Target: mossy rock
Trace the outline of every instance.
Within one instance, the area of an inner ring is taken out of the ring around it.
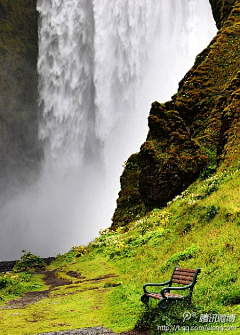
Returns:
[[[140,167],[139,182],[139,189],[143,200],[147,207],[151,208],[164,206],[169,201],[178,194],[182,192],[201,172],[208,163],[208,158],[197,143],[191,139],[190,133],[184,121],[179,115],[178,111],[166,111],[163,106],[156,102],[153,103],[149,118],[149,122],[150,132],[147,140],[142,146],[138,158],[138,162]]]

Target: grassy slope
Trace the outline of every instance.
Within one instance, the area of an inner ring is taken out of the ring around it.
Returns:
[[[240,295],[239,291],[240,283],[239,271],[240,243],[240,205],[237,201],[240,187],[240,180],[239,169],[229,173],[223,173],[202,181],[198,180],[186,191],[164,209],[151,211],[146,217],[132,223],[126,232],[119,228],[117,232],[106,231],[95,241],[87,247],[87,253],[80,257],[72,257],[72,252],[59,258],[51,265],[51,269],[58,268],[58,277],[70,279],[67,271],[75,271],[81,274],[81,278],[72,279],[72,284],[54,289],[49,297],[22,309],[6,309],[0,310],[1,323],[0,328],[0,333],[17,335],[38,333],[46,331],[69,329],[102,325],[117,332],[133,329],[137,322],[143,324],[149,320],[143,305],[139,300],[142,293],[142,285],[146,282],[161,282],[170,277],[173,268],[176,263],[182,267],[194,268],[201,267],[202,272],[193,294],[193,307],[183,306],[179,312],[179,316],[173,316],[175,310],[170,307],[166,312],[157,311],[156,324],[180,324],[182,316],[184,310],[194,311],[197,315],[195,322],[188,325],[194,325],[202,313],[231,314],[236,314],[236,321],[232,324],[225,324],[225,326],[240,326],[239,318],[240,314]],[[92,280],[109,274],[110,278]]]

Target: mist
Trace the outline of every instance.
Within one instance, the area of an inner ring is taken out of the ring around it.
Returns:
[[[147,136],[147,119],[151,104],[155,100],[165,102],[177,91],[178,83],[193,64],[196,56],[209,43],[216,32],[215,25],[208,0],[141,0],[121,0],[109,2],[108,0],[85,1],[71,0],[62,1],[58,0],[38,0],[38,10],[40,15],[38,71],[39,75],[39,111],[38,140],[44,154],[41,163],[26,167],[23,182],[19,183],[19,175],[7,177],[12,182],[0,196],[0,261],[20,258],[23,248],[43,257],[53,256],[67,251],[75,245],[85,245],[95,238],[100,230],[110,226],[120,188],[119,182],[124,163],[131,154],[138,151]],[[8,160],[19,166],[13,154]]]

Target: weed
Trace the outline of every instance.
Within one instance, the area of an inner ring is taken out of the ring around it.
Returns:
[[[8,282],[7,278],[3,277],[1,278],[0,279],[0,289],[2,289],[6,287],[8,283]]]
[[[87,249],[81,245],[77,246],[75,246],[71,248],[68,252],[63,255],[59,254],[58,256],[57,254],[57,261],[60,262],[64,262],[69,263],[73,261],[75,257],[80,257],[86,253]]]
[[[205,192],[205,195],[208,196],[212,193],[218,190],[219,184],[219,180],[215,179],[215,180],[209,182],[207,188]]]
[[[210,165],[206,167],[206,168],[201,174],[199,178],[200,180],[204,180],[212,176],[216,171],[216,165]]]
[[[206,216],[206,220],[209,221],[213,219],[217,214],[218,213],[220,208],[213,205],[207,208]]]

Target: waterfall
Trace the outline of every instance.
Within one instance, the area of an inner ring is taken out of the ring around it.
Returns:
[[[38,9],[41,15],[41,19],[39,37],[39,57],[38,61],[39,83],[39,93],[42,118],[39,127],[39,138],[47,142],[45,146],[45,164],[51,164],[53,168],[57,166],[66,171],[75,166],[79,166],[89,152],[98,146],[98,139],[96,138],[94,126],[95,120],[95,105],[94,98],[95,94],[94,79],[94,30],[93,9],[91,1],[67,0],[63,1],[38,1]]]
[[[138,151],[147,134],[147,118],[152,100],[164,102],[176,92],[179,81],[193,64],[195,56],[208,44],[216,32],[208,0],[47,0],[38,0],[37,9],[40,15],[39,30],[39,57],[38,62],[39,84],[39,140],[43,142],[44,148],[41,177],[29,190],[11,200],[1,211],[0,216],[7,237],[0,237],[1,258],[18,258],[21,249],[28,249],[43,256],[47,256],[66,251],[73,245],[86,243],[98,235],[98,229],[110,226],[119,187],[119,180],[123,163],[131,153]]]

